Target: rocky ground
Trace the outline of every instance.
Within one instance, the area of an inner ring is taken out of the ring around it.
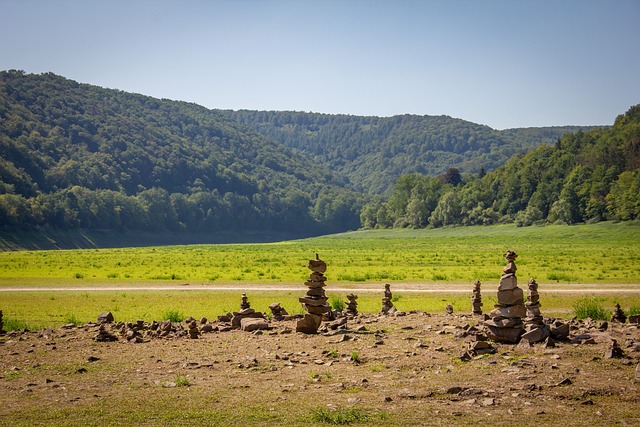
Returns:
[[[453,315],[434,315],[418,312],[400,316],[359,315],[325,334],[307,335],[295,332],[295,320],[270,322],[271,329],[248,332],[231,328],[219,321],[196,323],[208,331],[190,340],[187,321],[162,330],[162,324],[108,324],[100,335],[105,339],[112,333],[118,341],[96,342],[100,326],[95,324],[40,331],[13,332],[0,337],[0,425],[314,425],[329,422],[374,425],[585,425],[640,425],[640,329],[638,325],[581,321],[572,321],[569,338],[551,347],[539,343],[531,347],[488,342],[488,351],[469,352],[471,337],[480,317]],[[620,354],[610,354],[612,338],[619,344]]]

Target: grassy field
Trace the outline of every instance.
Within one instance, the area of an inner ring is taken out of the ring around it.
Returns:
[[[346,291],[331,290],[353,288],[359,295],[359,309],[372,314],[379,310],[383,283],[393,283],[394,289],[410,289],[416,292],[395,292],[398,309],[442,313],[446,304],[452,304],[456,312],[468,312],[472,282],[478,278],[483,284],[483,302],[488,311],[495,302],[495,287],[505,263],[502,254],[508,249],[516,250],[519,280],[523,289],[529,277],[535,277],[541,287],[545,315],[570,316],[574,302],[583,296],[576,292],[587,287],[608,311],[618,301],[627,311],[640,305],[640,225],[603,223],[590,225],[517,228],[513,226],[479,227],[427,230],[388,230],[362,231],[323,237],[269,244],[201,245],[119,249],[0,252],[0,290],[23,287],[33,288],[28,292],[0,292],[0,308],[13,325],[37,328],[94,320],[101,311],[112,311],[119,320],[161,320],[170,310],[188,316],[211,318],[238,309],[241,292],[247,292],[253,307],[267,313],[270,302],[279,301],[292,313],[301,313],[299,298],[308,272],[306,262],[318,252],[328,264],[327,294],[345,301]],[[180,287],[185,290],[135,290],[136,285]],[[597,294],[612,286],[632,292]],[[263,290],[263,286],[281,286],[281,290]],[[469,293],[449,292],[453,289],[469,289]],[[52,287],[70,290],[60,292],[46,289]],[[233,290],[215,288],[228,284]],[[440,289],[428,294],[419,291]],[[102,290],[106,286],[117,290]]]
[[[508,248],[520,254],[517,262],[520,278],[534,277],[539,283],[640,284],[640,225],[600,223],[591,225],[534,227],[518,228],[513,225],[426,230],[380,230],[352,232],[324,237],[265,244],[231,244],[80,250],[0,252],[0,287],[28,285],[85,286],[93,284],[176,283],[204,284],[209,283],[260,284],[301,284],[307,275],[306,262],[317,253],[328,263],[327,278],[332,283],[443,283],[468,284],[477,279],[481,281],[496,281],[505,262],[502,255]]]

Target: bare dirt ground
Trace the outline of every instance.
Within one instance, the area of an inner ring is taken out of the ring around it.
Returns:
[[[462,361],[458,356],[467,350],[463,332],[478,321],[477,317],[434,315],[418,312],[399,317],[364,315],[349,320],[345,329],[314,335],[295,333],[295,321],[271,322],[272,329],[255,333],[234,330],[202,334],[197,340],[185,337],[153,338],[143,331],[142,343],[129,342],[114,329],[118,342],[95,342],[98,326],[91,324],[72,328],[8,334],[0,338],[0,425],[310,425],[322,425],[326,422],[392,426],[409,425],[640,425],[640,328],[636,325],[610,323],[606,331],[599,330],[600,322],[575,322],[568,340],[546,349],[541,343],[526,349],[506,344],[491,343],[497,352]],[[613,337],[625,353],[620,359],[604,357]]]

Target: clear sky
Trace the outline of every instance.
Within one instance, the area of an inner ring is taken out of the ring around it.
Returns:
[[[514,127],[612,124],[616,116],[640,101],[640,0],[174,0],[0,0],[0,70],[19,69],[33,74],[50,71],[81,82],[158,97],[194,102],[210,108],[306,111],[360,115],[389,116],[399,114],[448,115],[500,129]]]

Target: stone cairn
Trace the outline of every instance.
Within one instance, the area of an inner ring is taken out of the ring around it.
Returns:
[[[474,283],[474,288],[472,298],[471,300],[472,304],[472,313],[475,315],[482,315],[482,304],[483,306],[481,295],[481,282],[477,279]]]
[[[304,297],[299,298],[303,308],[306,312],[303,318],[297,321],[296,327],[296,331],[308,334],[315,334],[318,330],[325,314],[331,312],[331,307],[327,302],[327,298],[324,290],[326,278],[324,275],[327,267],[325,262],[319,259],[318,253],[316,259],[309,260],[308,267],[312,272],[308,280],[304,284],[308,287],[308,291]]]
[[[611,322],[614,322],[625,323],[627,319],[627,317],[622,310],[618,302],[615,306],[614,309],[613,314],[611,318]]]
[[[490,319],[484,322],[485,332],[488,337],[498,342],[513,343],[517,343],[524,332],[522,319],[526,314],[526,310],[523,299],[524,293],[517,285],[516,268],[515,261],[518,255],[513,251],[509,250],[505,255],[508,264],[503,268],[503,274],[500,280],[497,294],[498,302],[493,310],[489,314]]]
[[[528,283],[528,292],[527,301],[525,304],[527,316],[525,320],[525,332],[520,339],[526,340],[531,344],[545,340],[550,334],[550,327],[544,323],[542,314],[541,316],[538,288],[538,285],[535,280],[536,279],[531,278]]]
[[[445,314],[450,316],[454,314],[454,310],[452,305],[451,304],[447,304],[445,308]]]
[[[106,330],[105,324],[100,324],[97,335],[93,338],[97,342],[109,342],[118,341],[118,340],[117,336]]]
[[[347,316],[355,316],[358,314],[357,307],[357,300],[358,296],[352,293],[346,296],[347,299],[346,306],[344,313]]]
[[[3,313],[1,309],[0,312],[0,335],[3,335],[7,332],[3,330],[4,323],[3,322]]]
[[[189,338],[192,339],[198,339],[200,334],[200,330],[199,329],[197,320],[193,318],[189,318],[187,323],[188,325],[188,330]]]
[[[382,299],[382,304],[381,313],[386,315],[387,314],[394,314],[397,310],[393,304],[392,299],[393,295],[390,289],[390,284],[385,284],[384,296]]]
[[[246,293],[243,292],[240,307],[240,312],[233,312],[233,316],[231,319],[231,324],[232,328],[241,328],[243,319],[265,319],[264,314],[260,312],[256,312],[253,308],[250,307]]]
[[[281,306],[279,302],[275,302],[269,305],[269,309],[271,310],[272,315],[272,319],[276,321],[280,321],[285,320],[288,315],[288,312]]]

